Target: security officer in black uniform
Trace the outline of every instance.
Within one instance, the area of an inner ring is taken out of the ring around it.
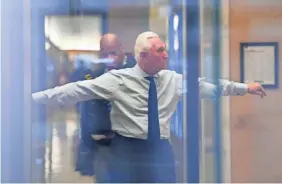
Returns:
[[[85,148],[84,150],[90,149],[94,158],[92,160],[88,160],[88,163],[84,162],[88,159],[82,159],[86,166],[94,160],[93,164],[95,179],[96,182],[108,182],[107,164],[107,160],[109,153],[109,147],[114,134],[111,130],[111,126],[110,117],[109,113],[111,108],[109,102],[105,100],[89,100],[91,101],[81,102],[84,104],[80,106],[81,118],[81,136],[82,144]],[[114,63],[106,64],[101,64],[99,69],[94,72],[89,70],[85,70],[84,79],[92,79],[99,76],[112,69],[118,69],[134,67],[136,62],[133,56],[126,55],[122,45],[116,34],[108,33],[103,36],[100,41],[100,58],[107,58],[111,59]],[[84,158],[91,158],[89,154],[90,152],[84,153]]]
[[[93,163],[93,148],[86,144],[84,144],[88,142],[83,141],[83,137],[82,130],[83,132],[87,123],[85,123],[89,117],[89,111],[84,110],[87,109],[91,110],[91,101],[87,101],[89,102],[83,102],[76,104],[76,109],[79,114],[80,124],[79,128],[74,137],[75,137],[74,143],[75,149],[75,159],[74,157],[75,163],[75,171],[80,172],[81,175],[86,176],[93,176],[94,172]],[[94,75],[94,73],[91,68],[91,64],[88,63],[90,62],[80,58],[76,58],[74,62],[74,70],[71,74],[70,78],[70,82],[72,82],[92,79]]]

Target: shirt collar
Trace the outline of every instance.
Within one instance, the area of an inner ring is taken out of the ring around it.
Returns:
[[[143,71],[137,63],[134,68],[137,76],[139,76],[143,78],[146,77],[150,76],[150,75]],[[154,77],[157,78],[159,77],[159,73],[157,74],[155,74]]]

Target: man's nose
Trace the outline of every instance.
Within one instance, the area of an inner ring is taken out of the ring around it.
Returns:
[[[163,58],[166,59],[168,59],[168,55],[167,52],[164,52]]]

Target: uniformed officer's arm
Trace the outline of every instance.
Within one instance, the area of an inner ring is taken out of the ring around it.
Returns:
[[[119,89],[120,82],[118,77],[110,73],[105,74],[92,80],[87,80],[71,83],[58,87],[35,93],[32,94],[33,101],[43,104],[59,106],[68,106],[76,104],[77,102],[90,100],[91,99],[103,99],[110,100],[114,98],[114,95]]]

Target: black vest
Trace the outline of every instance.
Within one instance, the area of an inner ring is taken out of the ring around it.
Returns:
[[[101,134],[105,135],[110,134],[112,133],[111,129],[110,112],[110,105],[108,101],[104,100],[98,100],[94,99],[96,100],[90,100],[85,102],[81,102],[79,105],[80,113],[80,126],[81,139],[85,145],[86,146],[90,148],[94,148],[94,146],[98,144],[103,145],[108,145],[110,144],[110,140],[104,140],[96,141],[90,136],[93,135],[97,134],[101,135]],[[100,76],[104,74],[106,69],[107,68],[103,67],[100,69],[92,73],[88,70],[84,75],[84,80],[89,79],[89,75],[91,78],[95,78]],[[129,57],[128,56],[126,64],[120,69],[125,68],[130,68],[134,67],[136,63],[134,59],[135,58]]]

